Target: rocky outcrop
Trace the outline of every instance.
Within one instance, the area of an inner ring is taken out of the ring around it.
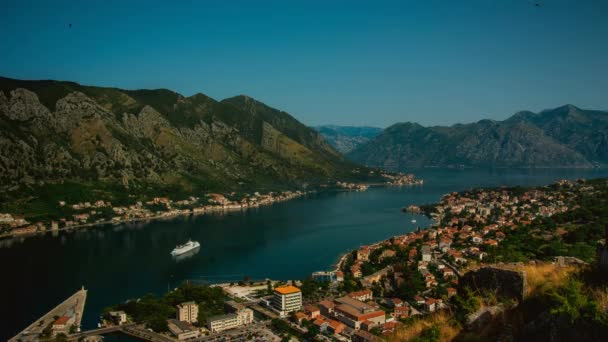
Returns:
[[[475,271],[470,271],[464,274],[459,280],[459,292],[468,289],[485,293],[491,293],[496,295],[501,298],[514,299],[518,301],[522,301],[527,293],[526,286],[526,274],[522,271],[511,270],[493,266],[483,267]]]
[[[135,185],[139,184],[147,190],[158,188],[186,189],[189,193],[197,189],[216,190],[239,189],[265,184],[290,186],[308,183],[312,180],[351,177],[352,164],[346,162],[320,138],[318,133],[300,123],[288,114],[269,107],[249,98],[244,102],[219,102],[201,94],[185,97],[167,90],[142,90],[130,91],[111,88],[84,87],[77,84],[48,81],[23,81],[0,78],[0,197],[5,199],[23,194],[18,189],[29,189],[37,185],[69,181],[90,183],[99,182]]]

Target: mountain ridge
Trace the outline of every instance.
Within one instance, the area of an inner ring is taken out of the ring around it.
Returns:
[[[502,121],[484,119],[471,123],[446,126],[425,126],[409,122],[393,124],[376,137],[347,154],[351,160],[365,165],[397,170],[409,167],[426,167],[430,166],[443,167],[459,166],[482,167],[595,167],[608,165],[608,112],[582,109],[570,104],[552,109],[548,109],[535,113],[528,111],[520,111]]]
[[[251,98],[238,97],[217,101],[201,93],[187,97],[167,89],[149,89],[128,90],[80,85],[73,82],[51,81],[24,81],[0,77],[0,175],[1,203],[7,203],[18,197],[38,198],[49,186],[54,188],[46,202],[65,196],[68,186],[57,187],[53,184],[70,184],[76,188],[73,192],[81,195],[92,190],[111,196],[116,203],[122,201],[127,194],[123,189],[143,195],[168,195],[183,197],[199,191],[248,191],[302,188],[363,177],[365,173],[353,172],[360,167],[347,160],[324,141],[318,133],[302,124],[290,114],[273,108]]]

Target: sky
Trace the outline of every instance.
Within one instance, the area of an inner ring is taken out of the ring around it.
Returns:
[[[399,122],[413,121],[426,125],[444,125],[471,122],[486,118],[501,120],[520,110],[538,111],[570,103],[583,108],[608,110],[608,0],[522,0],[314,1],[210,1],[60,1],[0,0],[0,32],[2,39],[0,58],[0,76],[23,79],[45,79],[68,80],[88,85],[109,86],[131,89],[150,88],[169,88],[187,96],[200,92],[217,99],[246,94],[274,107],[288,112],[306,124],[366,125],[384,127]]]

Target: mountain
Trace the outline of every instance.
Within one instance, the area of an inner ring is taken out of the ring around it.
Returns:
[[[569,104],[558,108],[535,113],[527,111],[517,113],[504,121],[483,120],[469,124],[458,124],[448,127],[440,126],[426,127],[413,123],[398,123],[384,130],[381,134],[347,154],[351,160],[370,166],[378,166],[394,170],[410,167],[451,166],[492,167],[588,167],[608,165],[608,112],[581,109]]]
[[[0,204],[15,198],[44,197],[51,199],[74,197],[94,191],[114,198],[136,194],[184,196],[202,191],[244,191],[298,188],[322,184],[340,179],[351,179],[359,174],[352,171],[356,166],[327,144],[318,132],[302,124],[290,115],[245,96],[239,96],[218,102],[202,93],[187,97],[166,89],[132,90],[86,86],[71,82],[51,81],[28,81],[0,78]]]
[[[361,126],[363,127],[326,125],[324,126],[320,126],[314,127],[325,139],[328,143],[341,153],[347,153],[375,137],[383,130],[381,128]]]

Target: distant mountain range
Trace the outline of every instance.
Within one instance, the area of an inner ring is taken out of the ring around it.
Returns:
[[[425,127],[415,123],[399,123],[391,126],[374,138],[356,148],[346,155],[349,159],[365,165],[381,167],[391,170],[400,170],[410,167],[448,167],[453,166],[476,167],[593,167],[608,165],[608,112],[602,111],[580,109],[570,104],[561,107],[536,113],[525,111],[519,112],[504,121],[483,120],[469,124],[458,124],[448,127],[443,126]]]
[[[28,81],[0,78],[0,194],[0,201],[11,197],[52,196],[49,192],[59,192],[64,197],[90,191],[110,192],[117,196],[124,193],[187,194],[202,191],[242,191],[296,188],[361,177],[362,172],[352,172],[357,166],[347,160],[327,143],[318,132],[304,125],[287,113],[270,107],[247,96],[239,96],[217,101],[201,93],[187,97],[166,89],[132,90],[86,86],[71,82],[51,81]],[[64,184],[50,189],[51,184]],[[120,191],[126,187],[132,191]]]
[[[352,126],[345,126],[326,125],[322,126],[318,126],[313,128],[322,134],[326,141],[338,151],[345,154],[349,152],[373,138],[382,132],[382,128],[364,126],[360,127]]]

